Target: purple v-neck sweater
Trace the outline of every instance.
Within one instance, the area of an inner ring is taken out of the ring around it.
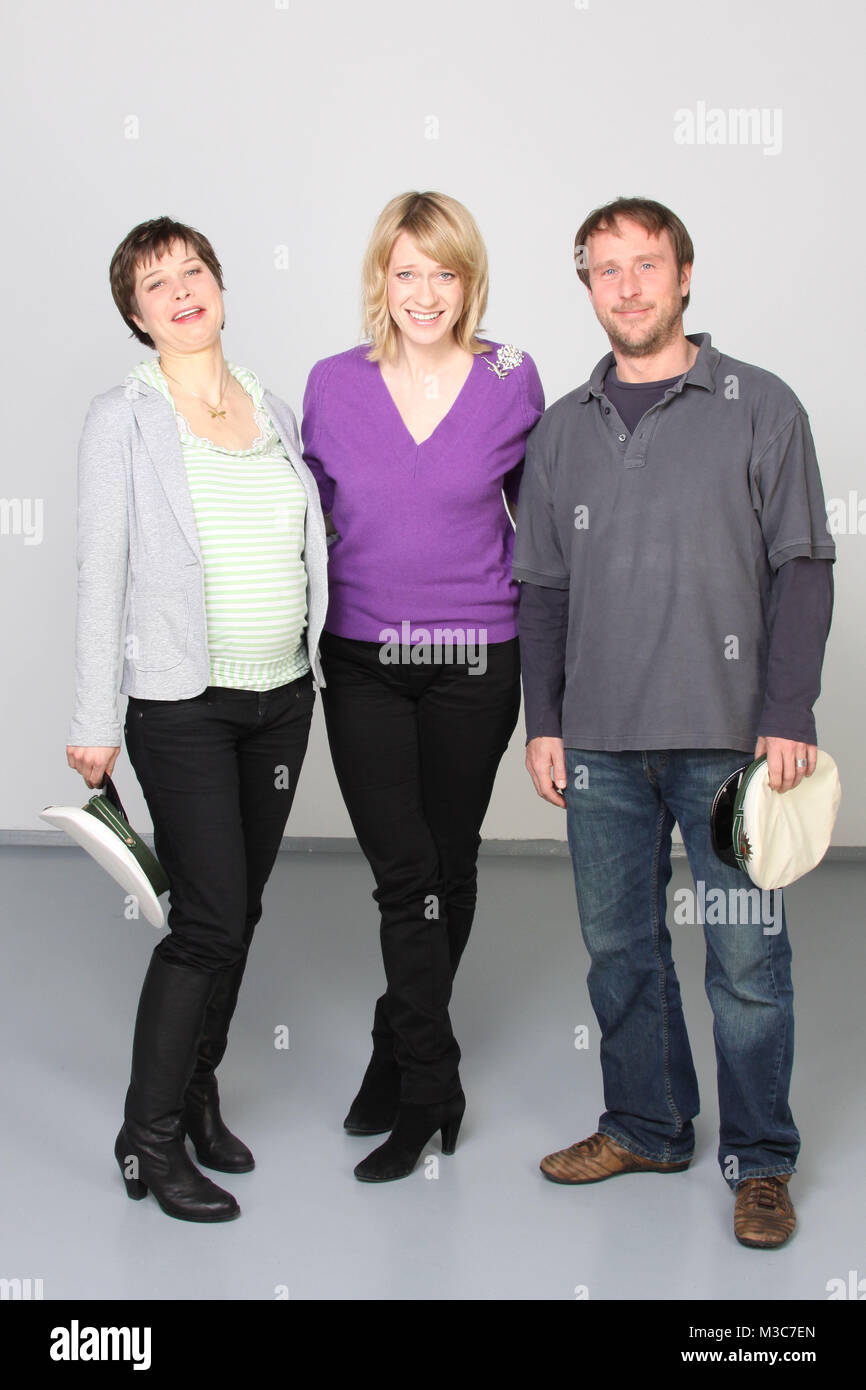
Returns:
[[[383,630],[409,622],[411,627],[486,630],[486,642],[506,641],[516,636],[519,586],[511,578],[513,531],[501,493],[516,501],[528,434],[545,409],[537,368],[528,354],[501,379],[492,369],[500,344],[491,343],[488,353],[476,355],[460,394],[432,435],[419,446],[409,433],[381,375],[378,363],[366,360],[367,344],[317,362],[310,373],[303,404],[304,458],[317,480],[324,512],[331,512],[338,537],[329,547],[329,607],[325,628],[336,635],[367,641],[384,641]]]

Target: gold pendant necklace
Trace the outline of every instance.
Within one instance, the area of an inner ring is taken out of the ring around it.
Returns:
[[[181,387],[181,389],[204,403],[210,412],[211,419],[219,418],[224,419],[226,415],[226,410],[219,408],[222,402],[228,384],[228,380],[226,380],[218,401],[216,407],[213,406],[202,397],[193,391],[186,387],[175,378],[165,371],[160,361],[160,367],[164,375]]]

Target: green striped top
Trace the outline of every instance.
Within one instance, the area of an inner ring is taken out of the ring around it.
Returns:
[[[303,634],[307,623],[306,576],[304,561],[306,494],[263,404],[263,387],[253,372],[227,362],[227,367],[253,401],[260,434],[250,449],[230,450],[193,434],[184,416],[175,411],[204,567],[204,584],[211,685],[261,691],[271,690],[304,675],[310,668]],[[157,389],[174,404],[168,384],[156,358],[139,363],[130,374]]]

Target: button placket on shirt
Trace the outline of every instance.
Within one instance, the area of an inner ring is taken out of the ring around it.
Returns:
[[[639,423],[637,433],[630,438],[621,417],[605,396],[599,396],[606,422],[618,445],[626,468],[642,467],[645,461],[646,447],[649,441],[645,434],[645,427],[646,414]],[[634,446],[640,444],[640,450],[636,454]]]
[[[599,399],[608,429],[615,437],[620,447],[628,442],[628,436],[625,426],[618,413],[605,396],[601,395]]]
[[[667,397],[649,409],[639,421],[634,434],[628,444],[625,457],[625,466],[629,468],[637,468],[645,465],[649,447],[659,422],[661,410],[665,404]]]
[[[637,468],[645,466],[648,449],[658,426],[661,411],[678,392],[676,388],[669,388],[664,397],[654,405],[641,417],[634,434],[630,437],[621,418],[605,396],[600,396],[604,415],[609,428],[614,435],[624,456],[623,460],[625,468]]]

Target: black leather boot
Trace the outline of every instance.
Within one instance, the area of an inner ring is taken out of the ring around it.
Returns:
[[[442,1154],[453,1154],[465,1108],[465,1097],[461,1087],[457,1095],[448,1101],[424,1105],[400,1104],[395,1124],[389,1138],[354,1168],[355,1176],[363,1182],[386,1182],[406,1177],[413,1171],[425,1146],[437,1129],[441,1129]]]
[[[229,1026],[234,1013],[246,963],[246,955],[242,962],[228,970],[219,972],[213,978],[213,989],[208,1002],[194,1070],[186,1091],[183,1121],[184,1128],[193,1143],[199,1162],[208,1168],[227,1173],[249,1172],[256,1166],[250,1149],[225,1126],[220,1113],[218,1085],[215,1072],[226,1051]]]
[[[373,1053],[358,1092],[344,1121],[344,1129],[350,1134],[366,1136],[387,1132],[393,1127],[398,1111],[401,1080],[399,1067],[394,1056],[393,1035],[385,1013],[384,995],[377,1000],[372,1031],[373,1041]]]
[[[158,953],[154,952],[143,984],[135,1026],[131,1079],[124,1111],[124,1121],[114,1148],[129,1198],[140,1201],[150,1189],[164,1212],[179,1219],[200,1222],[230,1221],[241,1213],[235,1198],[200,1173],[186,1151],[182,1118],[184,1094],[195,1063],[205,1011],[214,983],[212,974],[165,962]]]

